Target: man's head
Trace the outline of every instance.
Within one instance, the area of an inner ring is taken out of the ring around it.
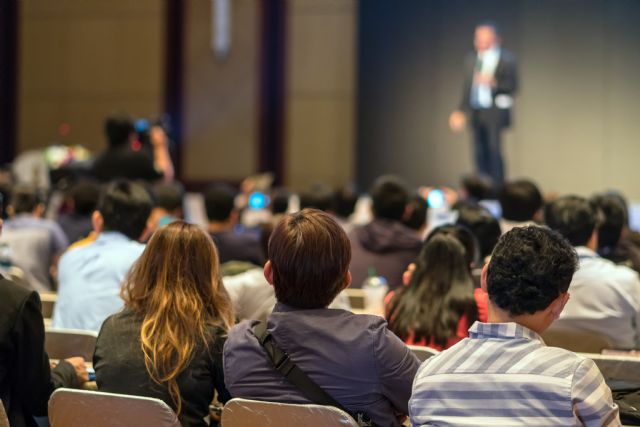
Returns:
[[[105,133],[110,147],[118,147],[126,145],[135,134],[135,129],[133,119],[128,115],[124,113],[114,113],[106,118],[104,128]]]
[[[11,191],[9,203],[9,212],[14,215],[21,214],[31,214],[37,216],[41,216],[44,212],[44,204],[39,191],[35,186],[27,184],[17,184]]]
[[[100,193],[101,189],[99,184],[93,181],[86,180],[75,183],[69,190],[68,196],[73,206],[73,212],[79,216],[88,217],[95,211],[100,197]]]
[[[482,22],[477,25],[475,29],[474,40],[474,45],[475,49],[479,52],[483,52],[493,47],[499,43],[499,32],[496,24],[491,22]]]
[[[184,194],[184,188],[179,182],[172,182],[170,183],[159,183],[153,186],[152,191],[154,202],[154,207],[164,210],[169,214],[178,217],[182,216],[182,205]]]
[[[371,190],[371,194],[374,217],[395,220],[401,220],[405,210],[408,199],[408,193],[404,184],[400,179],[394,176],[387,175],[379,177],[374,183]]]
[[[422,231],[426,226],[428,206],[427,201],[419,195],[415,195],[410,197],[402,220],[403,224],[412,229],[418,231]]]
[[[97,223],[97,228],[103,231],[115,231],[123,234],[132,240],[138,240],[141,236],[146,227],[147,221],[151,212],[152,204],[151,198],[145,188],[139,184],[123,180],[119,180],[108,185],[101,197],[97,211],[94,215],[94,227]]]
[[[492,303],[512,318],[522,316],[543,314],[539,324],[541,330],[545,330],[560,313],[568,298],[567,292],[574,273],[578,266],[577,254],[568,242],[557,232],[539,226],[516,227],[501,237],[492,254],[490,262],[483,271],[482,281]]]
[[[313,208],[325,211],[335,211],[334,204],[333,191],[331,187],[323,183],[315,183],[307,188],[305,191],[301,192],[299,196],[300,202],[300,209]]]
[[[342,187],[337,189],[334,194],[335,205],[336,215],[340,217],[345,219],[350,217],[354,212],[356,204],[358,200],[359,196],[354,185],[346,185]]]
[[[529,221],[536,219],[536,215],[543,206],[543,198],[538,188],[532,181],[521,179],[505,183],[499,194],[499,201],[501,205],[503,218],[510,221],[516,221],[520,222]]]
[[[264,269],[266,278],[274,287],[277,300],[287,305],[298,308],[326,308],[333,300],[352,280],[348,270],[351,258],[351,245],[341,226],[326,213],[313,209],[305,209],[294,214],[287,215],[277,224],[270,237],[268,247],[268,260]]]
[[[493,197],[494,190],[491,178],[481,175],[474,174],[463,176],[460,183],[460,192],[462,198],[473,202],[477,202],[481,200],[490,199]]]
[[[546,205],[544,212],[545,223],[552,229],[557,231],[562,235],[574,246],[588,246],[595,250],[597,247],[597,234],[594,233],[598,222],[598,212],[596,206],[590,201],[582,197],[576,196],[565,196],[554,201]]]
[[[499,222],[492,215],[487,209],[479,205],[471,204],[462,204],[458,206],[458,213],[457,224],[465,226],[474,234],[478,241],[480,255],[481,261],[490,255],[497,243],[502,233]]]
[[[204,194],[206,213],[210,222],[225,222],[231,219],[232,213],[234,210],[234,205],[236,193],[231,187],[225,184],[213,184]]]
[[[593,197],[591,200],[603,217],[603,221],[598,228],[598,249],[607,251],[616,247],[622,235],[622,231],[628,223],[628,216],[627,209],[622,198],[616,194],[602,194]]]

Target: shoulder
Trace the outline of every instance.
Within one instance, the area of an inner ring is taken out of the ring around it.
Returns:
[[[23,306],[29,301],[39,304],[39,298],[37,292],[29,290],[1,276],[0,277],[0,312],[4,314],[21,311]]]

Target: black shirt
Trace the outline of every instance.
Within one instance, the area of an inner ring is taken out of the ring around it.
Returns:
[[[125,146],[114,148],[110,148],[97,158],[92,169],[92,174],[99,180],[103,182],[108,182],[119,178],[133,180],[143,180],[150,181],[162,178],[163,174],[155,169],[152,155],[145,150],[141,149],[136,151],[125,145]]]
[[[141,319],[131,311],[126,310],[111,316],[103,323],[97,342],[93,360],[97,383],[100,391],[157,398],[162,400],[176,410],[166,386],[156,384],[147,373],[140,341]],[[182,409],[179,419],[183,427],[207,426],[204,417],[208,415],[208,409],[214,395],[214,388],[219,392],[218,400],[223,403],[231,398],[224,384],[222,358],[222,350],[225,338],[223,329],[211,329],[212,340],[209,353],[202,348],[197,349],[192,361],[186,369],[179,375],[177,380],[182,400]]]

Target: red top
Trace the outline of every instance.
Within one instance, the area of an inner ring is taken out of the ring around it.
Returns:
[[[459,320],[457,328],[456,335],[448,339],[445,346],[442,346],[435,343],[432,338],[430,343],[427,343],[424,338],[416,342],[413,337],[413,333],[410,333],[408,338],[405,340],[405,344],[410,345],[427,346],[436,350],[441,351],[450,347],[468,336],[468,330],[471,326],[467,315],[465,313]],[[477,304],[478,316],[478,321],[482,322],[486,322],[488,317],[488,294],[478,287],[474,292],[474,298]],[[385,306],[387,306],[393,297],[394,293],[392,290],[385,298]]]

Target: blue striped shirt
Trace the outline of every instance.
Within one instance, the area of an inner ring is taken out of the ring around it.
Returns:
[[[613,403],[611,392],[593,361],[563,349],[546,346],[537,333],[516,323],[476,323],[469,329],[469,337],[422,364],[414,380],[409,410],[412,425],[463,426],[620,426],[618,407]]]

